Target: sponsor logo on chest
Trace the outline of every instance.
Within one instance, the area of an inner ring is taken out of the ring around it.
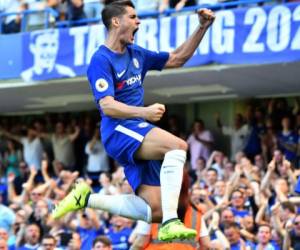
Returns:
[[[124,87],[126,83],[127,86],[131,86],[135,84],[135,83],[139,83],[141,86],[141,74],[137,74],[139,75],[135,75],[126,80],[124,80],[120,82],[118,82],[116,86],[118,90],[122,90]]]

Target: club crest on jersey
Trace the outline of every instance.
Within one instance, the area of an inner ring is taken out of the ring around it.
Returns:
[[[135,58],[133,58],[133,63],[134,65],[138,70],[139,66],[139,61]]]
[[[101,78],[97,80],[95,84],[95,87],[98,92],[103,92],[108,89],[108,83],[105,79]]]
[[[138,124],[139,129],[140,128],[144,128],[148,126],[149,124],[146,122],[142,122]]]

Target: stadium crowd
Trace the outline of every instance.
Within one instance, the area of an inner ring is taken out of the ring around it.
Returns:
[[[48,18],[51,23],[55,23],[55,21],[60,21],[67,20],[72,21],[97,19],[101,19],[101,11],[104,5],[109,3],[113,0],[0,0],[0,14],[5,14],[14,13],[27,10],[38,11],[41,12],[36,12],[26,15],[26,30],[32,30],[41,29],[44,27],[45,19]],[[146,14],[146,13],[158,11],[162,13],[170,8],[180,12],[181,8],[198,5],[213,6],[214,4],[235,1],[233,0],[150,0],[133,0],[134,3],[138,12]],[[2,31],[3,34],[16,33],[21,31],[21,19],[25,17],[21,15],[9,15],[1,17]],[[46,8],[51,8],[58,13],[57,17],[48,16],[45,11]],[[288,2],[299,2],[300,0],[274,0],[273,3]],[[81,23],[72,23],[72,25],[86,25],[86,21]],[[244,4],[248,4],[246,0]]]
[[[169,131],[186,139],[189,146],[189,159],[186,165],[189,178],[188,202],[200,211],[207,225],[210,239],[221,247],[215,249],[291,249],[300,249],[300,217],[299,210],[300,198],[295,191],[300,164],[300,102],[296,98],[293,107],[289,106],[286,100],[281,98],[265,101],[258,105],[249,105],[244,114],[236,114],[232,127],[223,124],[220,114],[216,114],[214,118],[221,134],[230,138],[230,154],[226,154],[224,149],[219,148],[211,131],[206,128],[203,120],[194,120],[190,134],[181,129],[180,122],[175,116],[170,116],[166,122],[161,124]],[[93,113],[76,116],[69,114],[47,114],[42,117],[2,117],[0,121],[0,249],[68,249],[72,250],[83,249],[111,249],[115,250],[128,249],[143,249],[136,242],[139,238],[139,233],[135,228],[136,223],[128,219],[102,211],[88,209],[70,214],[57,222],[50,217],[52,207],[68,193],[75,181],[85,181],[91,185],[94,191],[109,195],[133,193],[124,176],[123,169],[106,155],[99,136],[99,126]]]

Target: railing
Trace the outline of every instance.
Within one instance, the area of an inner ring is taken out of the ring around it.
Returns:
[[[2,25],[4,21],[5,18],[12,15],[21,15],[21,32],[23,32],[26,30],[27,26],[28,17],[31,15],[36,14],[45,14],[44,21],[44,29],[49,28],[49,20],[51,16],[55,18],[58,17],[59,13],[53,9],[51,8],[46,8],[43,10],[27,10],[20,12],[2,13],[0,13],[0,33],[2,33]]]
[[[162,13],[157,11],[141,12],[138,13],[139,18],[143,19],[147,18],[172,15],[172,14],[180,12],[192,12],[197,10],[200,8],[208,8],[213,10],[217,10],[221,9],[228,8],[239,5],[255,4],[262,3],[275,2],[272,0],[235,0],[237,1],[227,2],[221,2],[216,4],[210,5],[208,4],[185,7],[178,11],[174,9],[168,9],[163,12]],[[73,21],[59,21],[56,23],[56,27],[62,27],[78,25],[85,24],[93,23],[97,23],[101,22],[101,18],[86,18],[88,19],[84,19]]]
[[[141,19],[153,17],[165,16],[180,12],[191,12],[195,11],[200,8],[209,8],[213,10],[218,10],[232,7],[240,5],[246,5],[262,3],[275,2],[272,0],[236,0],[238,1],[226,2],[222,2],[211,5],[201,5],[186,7],[177,12],[175,9],[168,9],[161,13],[157,11],[149,12],[139,12],[138,14]],[[49,20],[50,16],[55,18],[60,14],[51,8],[47,8],[43,10],[26,10],[21,12],[5,13],[0,13],[0,35],[2,32],[2,24],[5,17],[12,15],[22,15],[21,22],[21,32],[26,31],[27,25],[28,16],[34,14],[45,13],[44,24],[44,28],[49,28]],[[101,18],[85,18],[87,19],[82,19],[74,21],[67,20],[65,21],[59,21],[55,22],[55,27],[61,28],[62,27],[67,27],[77,25],[81,25],[101,22]],[[282,2],[286,2],[286,0],[282,0]]]

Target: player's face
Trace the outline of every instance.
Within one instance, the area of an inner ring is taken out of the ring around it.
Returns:
[[[41,35],[36,39],[36,41],[33,51],[34,49],[34,54],[37,61],[40,67],[48,69],[53,67],[55,63],[58,50],[58,37],[56,36],[51,33],[47,34],[48,33]]]
[[[120,29],[119,31],[121,43],[126,44],[132,44],[134,41],[134,36],[139,27],[140,21],[137,16],[135,9],[131,7],[126,7],[126,12],[120,19]]]

